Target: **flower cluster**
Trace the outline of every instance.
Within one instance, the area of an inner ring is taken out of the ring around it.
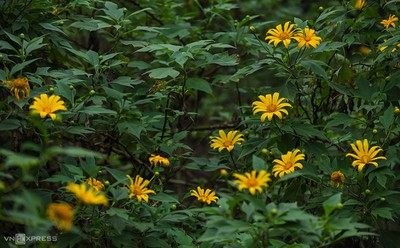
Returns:
[[[322,38],[316,35],[314,30],[307,27],[303,30],[296,28],[297,24],[293,24],[289,21],[287,21],[282,28],[282,24],[277,25],[275,29],[271,29],[267,31],[265,41],[269,40],[268,44],[274,43],[273,44],[276,48],[281,41],[287,49],[292,40],[297,41],[298,43],[298,48],[304,47],[308,48],[312,47],[315,48],[319,45],[322,40]]]

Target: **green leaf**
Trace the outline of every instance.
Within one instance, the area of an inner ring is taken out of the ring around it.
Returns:
[[[121,171],[107,167],[105,167],[105,171],[106,169],[118,182],[127,181],[128,183],[128,178],[125,176],[128,174]]]
[[[41,58],[37,58],[33,59],[17,64],[11,69],[10,76],[19,71],[23,69],[28,65],[34,62],[35,61],[39,60]]]
[[[117,112],[113,110],[107,109],[101,106],[97,105],[91,105],[93,106],[88,106],[84,108],[83,109],[78,111],[80,113],[84,113],[89,115],[106,114],[114,115],[118,113]]]
[[[379,117],[379,120],[385,129],[386,133],[388,131],[393,121],[394,117],[394,109],[393,105],[390,105],[386,110],[383,115]]]
[[[133,85],[137,85],[142,83],[143,82],[142,80],[134,79],[130,77],[126,76],[121,76],[116,79],[112,81],[112,84],[116,84],[129,87],[133,87]]]
[[[372,210],[371,213],[375,218],[381,217],[387,219],[394,221],[393,216],[393,209],[388,207],[383,207],[381,208],[377,208]]]
[[[46,29],[51,31],[55,31],[60,33],[65,34],[64,31],[57,27],[49,23],[39,23],[39,25]]]
[[[327,75],[325,70],[324,67],[329,67],[324,62],[317,60],[303,60],[302,59],[301,64],[305,69],[310,70],[324,79],[324,80],[329,81],[328,79],[328,75]]]
[[[161,68],[153,69],[149,71],[148,71],[144,74],[149,74],[149,77],[156,79],[161,79],[169,77],[176,78],[180,73],[171,67],[167,67],[165,68]]]
[[[266,170],[266,171],[268,170],[268,166],[264,160],[254,155],[252,157],[252,165],[254,170],[258,171],[258,172],[262,170]]]
[[[26,55],[28,55],[33,51],[41,48],[42,47],[48,45],[45,43],[43,43],[43,37],[38,37],[28,42],[26,46],[25,51]]]
[[[189,78],[187,81],[187,87],[190,88],[202,91],[209,94],[212,94],[212,88],[211,88],[209,83],[205,80],[201,78]]]
[[[165,202],[175,203],[179,203],[179,201],[177,197],[169,194],[163,193],[162,192],[160,193],[155,194],[157,195],[153,195],[152,194],[151,199],[160,201]]]
[[[78,147],[52,147],[47,150],[47,152],[51,155],[57,155],[62,154],[73,157],[80,157],[93,156],[97,158],[103,158],[104,156],[103,154],[93,151],[84,148]]]
[[[0,121],[0,131],[13,130],[18,129],[21,125],[20,121],[16,119],[6,119],[2,121]]]
[[[124,13],[123,14],[123,9],[121,8],[118,9],[118,5],[112,2],[108,1],[104,3],[106,4],[105,5],[106,9],[103,9],[106,15],[113,19],[114,21],[118,21],[119,20],[123,17]]]
[[[116,216],[120,217],[125,220],[128,220],[129,218],[129,214],[128,210],[120,208],[116,208],[112,207],[106,211],[107,215],[112,216]]]
[[[341,194],[342,194],[341,192],[332,196],[323,202],[323,206],[325,213],[326,216],[329,216],[332,212],[333,211],[337,208],[338,208],[338,205],[341,201]]]

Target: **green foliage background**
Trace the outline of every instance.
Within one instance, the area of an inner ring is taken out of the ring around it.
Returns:
[[[0,88],[0,215],[2,236],[12,236],[17,233],[32,235],[57,235],[57,243],[27,243],[33,245],[68,247],[92,245],[96,247],[391,247],[399,243],[399,154],[400,130],[397,107],[400,99],[399,50],[394,50],[400,40],[399,22],[387,32],[380,22],[391,14],[399,15],[399,1],[367,1],[368,6],[359,11],[354,8],[355,1],[318,1],[308,4],[297,1],[166,0],[106,1],[0,0],[0,51],[1,55],[0,82],[26,76],[31,86],[30,97],[17,102],[3,83]],[[105,190],[111,206],[81,208],[75,214],[74,226],[68,234],[57,231],[46,215],[46,206],[52,202],[75,202],[74,198],[65,192],[66,182],[82,182],[90,176],[108,183]],[[231,173],[265,169],[270,172],[275,158],[297,148],[305,155],[304,168],[282,178],[273,178],[272,184],[254,197],[245,191],[239,192],[232,183]],[[290,47],[268,45],[264,40],[267,30],[291,20],[301,28],[308,26],[314,29],[323,41],[317,48],[300,50],[294,43]],[[285,118],[263,123],[252,113],[251,104],[258,96],[278,92],[294,106]],[[379,167],[367,165],[361,173],[351,166],[352,159],[344,156],[351,151],[350,144],[363,139],[381,147],[387,160],[379,160]],[[67,111],[57,112],[58,120],[42,119],[29,113],[29,107],[41,93],[60,95],[66,104]],[[209,137],[221,130],[238,130],[245,135],[245,142],[230,153],[225,150],[220,153],[210,150]],[[128,198],[126,174],[139,175],[152,181],[149,187],[157,192],[147,203]],[[215,190],[220,199],[217,203],[204,206],[188,193],[198,186]],[[150,154],[158,154],[171,160],[171,167],[152,167],[148,160]],[[343,188],[332,187],[330,180],[331,173],[339,170],[347,177]],[[12,243],[0,239],[0,247],[13,247]],[[220,169],[227,169],[230,175],[226,178],[220,175]],[[249,26],[254,26],[256,33],[249,32]]]

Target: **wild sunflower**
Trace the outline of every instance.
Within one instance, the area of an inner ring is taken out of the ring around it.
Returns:
[[[88,178],[86,181],[88,184],[89,185],[98,191],[102,191],[100,190],[104,189],[104,184],[100,181],[94,178]]]
[[[256,174],[257,174],[256,170],[252,170],[251,173],[247,172],[243,175],[243,174],[234,173],[233,176],[238,179],[233,182],[234,185],[239,185],[238,188],[240,192],[244,189],[248,189],[251,194],[254,195],[257,191],[262,192],[262,187],[268,187],[267,183],[271,181],[270,175],[272,174],[268,173],[264,170],[259,171],[258,177]]]
[[[339,171],[334,171],[331,175],[331,183],[332,185],[337,187],[338,189],[341,185],[342,188],[345,180],[345,178],[344,174]]]
[[[315,48],[319,45],[322,39],[323,38],[319,37],[315,34],[315,30],[314,30],[307,27],[304,29],[304,33],[299,33],[296,39],[298,42],[298,48],[300,48],[304,46],[305,44],[306,48],[310,48],[310,46],[311,46]]]
[[[162,156],[158,155],[151,154],[150,158],[149,159],[150,164],[154,165],[155,166],[159,165],[160,164],[165,166],[169,166],[170,164],[170,160],[169,162],[168,158],[160,157]]]
[[[67,232],[72,228],[74,215],[73,209],[69,204],[63,203],[51,203],[47,208],[46,213],[49,219],[55,222],[56,225],[58,229],[62,231]]]
[[[19,78],[9,81],[4,81],[3,84],[7,84],[8,89],[9,89],[11,94],[19,101],[20,99],[20,92],[22,96],[22,98],[28,98],[30,94],[30,86],[27,78],[25,77],[23,78]]]
[[[67,110],[65,106],[64,105],[64,101],[60,100],[60,97],[56,95],[52,95],[49,98],[47,94],[42,94],[41,93],[40,98],[35,97],[34,99],[35,99],[34,103],[28,108],[34,110],[34,112],[38,112],[39,113],[41,118],[45,118],[48,114],[50,116],[52,120],[56,120],[56,114],[53,113],[59,110]]]
[[[367,2],[364,0],[356,0],[355,5],[355,9],[360,10],[367,6]]]
[[[387,32],[389,28],[391,25],[394,29],[396,26],[395,21],[398,21],[398,17],[397,17],[394,15],[389,15],[389,18],[386,20],[382,20],[381,23],[386,29]]]
[[[130,182],[130,185],[126,185],[129,189],[131,193],[130,192],[129,198],[132,199],[135,195],[140,203],[142,200],[142,199],[147,202],[148,202],[148,194],[156,194],[154,190],[147,189],[146,186],[151,182],[148,180],[144,180],[143,178],[138,175],[135,178],[135,182],[133,182],[133,180],[130,175],[125,175],[129,178]]]
[[[386,50],[388,46],[383,46],[379,45],[378,47],[381,52],[385,51]],[[397,51],[397,47],[400,47],[400,42],[397,42],[395,47],[391,50],[392,53],[396,51]],[[387,42],[387,39],[384,39],[384,42]]]
[[[215,202],[220,198],[215,195],[216,194],[213,190],[212,192],[211,189],[207,189],[205,190],[198,186],[197,188],[197,192],[196,190],[192,190],[190,191],[191,195],[197,197],[198,201],[205,202],[209,205],[210,205],[212,201]]]
[[[281,24],[277,25],[275,29],[271,29],[267,31],[267,35],[265,39],[266,41],[269,40],[268,44],[272,43],[273,42],[275,47],[281,42],[283,43],[286,48],[288,48],[289,44],[290,44],[291,40],[296,38],[298,34],[299,30],[295,28],[296,24],[290,24],[290,21],[289,21],[285,23],[283,29]]]
[[[234,147],[235,143],[240,144],[244,141],[243,134],[240,134],[236,135],[239,131],[237,130],[233,131],[229,131],[227,135],[223,130],[219,130],[219,137],[212,137],[211,142],[211,148],[216,149],[220,152],[224,149],[226,149],[230,152]]]
[[[70,192],[74,193],[78,200],[79,200],[86,205],[101,205],[108,206],[108,200],[104,194],[102,194],[98,191],[92,187],[87,187],[86,183],[77,184],[70,182],[67,185],[67,191]]]
[[[292,107],[292,105],[288,103],[283,103],[281,102],[288,100],[285,98],[279,98],[279,93],[275,92],[272,96],[272,94],[268,94],[264,96],[262,95],[258,96],[261,101],[256,101],[251,105],[255,105],[253,108],[253,114],[255,114],[259,112],[264,112],[261,116],[261,121],[264,122],[266,117],[267,117],[270,122],[275,114],[281,120],[283,116],[282,113],[288,115],[288,111],[283,107]]]
[[[274,175],[274,177],[278,177],[278,175],[281,179],[285,174],[289,174],[294,172],[296,167],[300,168],[300,169],[304,168],[302,164],[297,161],[301,160],[305,160],[305,155],[300,153],[301,154],[296,154],[300,152],[300,151],[301,150],[297,149],[293,152],[289,151],[287,154],[281,155],[281,159],[276,159],[272,162],[276,164],[273,167],[272,172]]]
[[[376,157],[376,156],[380,151],[384,151],[378,146],[372,146],[369,150],[369,143],[367,139],[364,139],[362,143],[361,139],[356,141],[357,148],[354,144],[350,144],[352,148],[356,154],[348,153],[347,153],[345,157],[350,156],[356,159],[352,162],[352,166],[354,167],[358,166],[358,171],[362,170],[366,164],[371,164],[375,166],[376,167],[378,167],[378,163],[374,160],[382,159],[386,160],[386,157],[382,156]]]

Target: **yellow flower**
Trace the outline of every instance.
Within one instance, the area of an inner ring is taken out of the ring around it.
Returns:
[[[244,141],[243,134],[240,134],[236,135],[239,131],[237,130],[233,131],[229,131],[227,135],[226,134],[223,130],[219,130],[219,133],[220,137],[212,137],[211,142],[213,143],[210,145],[212,149],[218,149],[219,153],[220,152],[224,149],[226,149],[230,152],[234,147],[235,143],[240,144]]]
[[[365,0],[356,0],[355,7],[355,9],[360,10],[367,6],[367,4]]]
[[[220,169],[220,176],[225,177],[227,177],[229,174],[227,170],[225,169]]]
[[[4,81],[3,84],[7,84],[11,94],[19,101],[20,99],[20,93],[22,93],[22,98],[28,98],[30,94],[30,86],[27,78],[25,77],[23,78],[18,78],[11,81]]]
[[[135,195],[140,203],[142,200],[142,199],[147,202],[148,202],[148,194],[156,194],[154,190],[147,189],[146,187],[150,182],[149,180],[145,180],[141,177],[138,174],[136,177],[134,182],[130,175],[125,175],[129,178],[130,182],[130,185],[126,185],[129,189],[131,193],[130,192],[129,198],[132,199]]]
[[[234,173],[233,176],[238,179],[233,182],[234,185],[239,184],[238,188],[240,192],[244,189],[248,189],[253,196],[256,192],[256,190],[260,192],[261,193],[262,192],[262,188],[260,187],[268,187],[267,183],[271,181],[270,176],[271,174],[266,172],[265,170],[261,170],[258,175],[257,177],[256,175],[256,170],[252,170],[251,173],[247,172],[243,175],[243,174]]]
[[[371,52],[371,50],[368,46],[362,45],[359,47],[359,50],[362,54],[367,55]]]
[[[395,21],[398,21],[398,17],[397,17],[394,15],[389,15],[389,18],[386,20],[382,20],[381,23],[386,29],[387,32],[389,28],[391,25],[394,29],[396,26]]]
[[[389,46],[383,46],[379,45],[378,47],[381,52],[382,52]],[[396,51],[397,49],[398,48],[394,47],[391,52],[392,52],[392,53]],[[399,47],[400,47],[400,42],[396,43],[396,46]],[[387,42],[387,39],[384,39],[384,42]]]
[[[41,118],[45,118],[48,114],[50,116],[52,120],[56,120],[56,114],[53,113],[59,110],[67,110],[65,106],[64,105],[64,101],[60,100],[60,97],[56,95],[53,95],[49,97],[48,98],[47,94],[42,94],[41,93],[40,98],[35,97],[34,99],[35,99],[34,103],[29,108],[29,109],[33,109],[34,111],[39,113]]]
[[[281,24],[275,27],[277,28],[268,30],[266,36],[265,40],[269,40],[268,44],[269,44],[273,42],[275,47],[281,42],[284,44],[287,49],[289,45],[291,41],[291,40],[296,38],[298,33],[298,29],[292,29],[297,25],[295,24],[290,24],[290,20],[284,24],[283,30]]]
[[[191,196],[193,196],[197,197],[198,201],[205,202],[207,202],[208,205],[211,204],[212,201],[217,202],[215,201],[219,199],[220,198],[214,195],[216,194],[215,192],[210,190],[211,189],[206,189],[204,192],[204,189],[203,189],[198,186],[197,188],[197,192],[196,190],[191,190]]]
[[[339,171],[336,171],[331,174],[331,183],[337,187],[338,189],[341,185],[342,188],[345,180],[345,178],[344,174]]]
[[[356,141],[357,148],[354,144],[350,144],[352,148],[356,154],[348,153],[347,153],[345,157],[350,156],[356,159],[352,162],[352,166],[354,167],[358,166],[358,171],[362,170],[366,164],[372,164],[376,167],[378,167],[378,163],[373,160],[384,159],[386,160],[386,157],[382,156],[378,157],[375,156],[382,150],[379,146],[372,146],[369,150],[369,144],[367,139],[364,139],[362,143],[361,139]]]
[[[60,12],[60,10],[56,9],[54,9],[50,12],[54,15],[58,15]]]
[[[149,159],[150,164],[155,165],[153,166],[157,166],[159,164],[166,166],[169,166],[170,165],[170,161],[166,158],[162,157],[158,155],[155,155],[151,154],[151,157]]]
[[[299,43],[298,44],[298,48],[300,48],[304,46],[305,44],[306,48],[310,48],[310,46],[314,47],[315,48],[319,45],[322,38],[316,36],[315,31],[316,30],[310,29],[306,27],[304,30],[304,33],[299,33],[296,39]]]
[[[268,117],[268,120],[271,121],[273,117],[273,115],[275,115],[280,119],[282,119],[282,113],[288,115],[288,111],[283,107],[293,107],[288,103],[280,103],[288,99],[284,98],[279,98],[279,93],[275,92],[272,96],[272,94],[268,94],[264,96],[260,95],[259,98],[262,101],[256,101],[251,105],[255,105],[253,108],[253,114],[255,114],[259,112],[264,112],[261,116],[261,121],[264,122],[266,117]]]
[[[94,178],[88,178],[86,181],[88,184],[89,185],[98,191],[102,191],[100,190],[104,189],[104,184],[100,181]]]
[[[61,203],[51,203],[47,208],[46,213],[49,219],[55,222],[58,229],[62,231],[67,232],[72,228],[73,223],[74,213],[72,208],[69,204]]]
[[[295,171],[295,167],[297,167],[301,169],[303,168],[303,164],[297,162],[300,160],[304,160],[305,159],[305,155],[300,153],[301,154],[296,154],[300,152],[300,151],[301,150],[297,149],[293,152],[289,151],[286,155],[281,155],[281,159],[277,159],[273,160],[273,163],[275,163],[274,168],[273,166],[272,172],[274,175],[274,177],[278,177],[278,175],[281,179],[285,174],[289,174],[294,172]]]
[[[98,205],[103,204],[104,206],[108,206],[108,200],[105,195],[101,194],[95,189],[92,187],[87,188],[87,186],[85,183],[77,184],[70,182],[67,185],[67,191],[70,192],[74,193],[78,200],[82,202],[87,205]]]

